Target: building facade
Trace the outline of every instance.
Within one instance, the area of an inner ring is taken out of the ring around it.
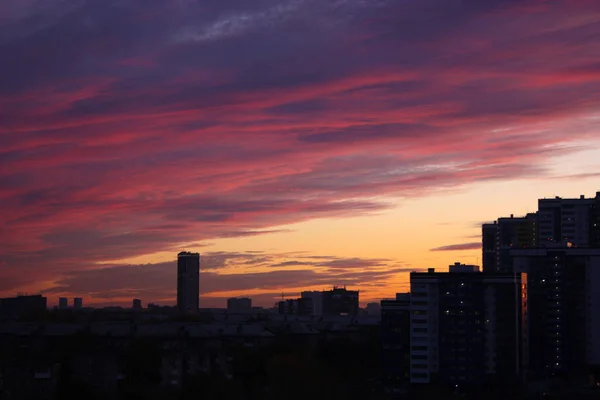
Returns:
[[[383,383],[385,390],[390,395],[405,393],[410,382],[410,368],[411,358],[410,341],[411,337],[410,328],[410,293],[398,293],[395,299],[385,300],[381,300],[381,332]]]
[[[312,299],[313,307],[313,315],[317,316],[319,315],[323,315],[323,296],[322,292],[318,291],[303,291],[305,292],[301,292],[301,297],[304,298],[310,298]]]
[[[480,273],[476,267],[456,264],[450,266],[448,273],[441,273],[429,268],[427,273],[413,272],[410,276],[411,290],[410,319],[411,348],[410,381],[415,384],[427,384],[475,386],[484,384],[518,379],[527,360],[524,354],[526,324],[526,315],[523,305],[526,288],[524,275],[502,274],[493,275]]]
[[[41,295],[21,295],[14,297],[0,299],[0,319],[10,319],[25,316],[35,316],[46,311],[47,307],[47,299]]]
[[[538,217],[536,213],[531,213],[523,217],[514,217],[514,215],[504,218],[500,218],[492,224],[482,224],[482,253],[483,271],[487,273],[506,273],[512,271],[512,261],[510,255],[510,251],[515,248],[525,248],[536,247],[538,244]]]
[[[198,312],[199,304],[199,280],[200,258],[199,253],[183,252],[178,253],[177,272],[177,307],[179,312],[183,314],[194,314]]]
[[[323,315],[357,315],[359,308],[359,291],[354,291],[348,290],[344,287],[335,287],[335,285],[331,291],[322,291]]]
[[[572,377],[585,375],[590,365],[600,365],[600,316],[597,311],[600,307],[600,249],[567,247],[563,245],[556,245],[552,247],[533,249],[517,249],[512,252],[516,271],[528,273],[529,350],[529,365],[532,376],[536,377],[559,376]]]
[[[83,308],[83,299],[80,297],[79,297],[74,298],[73,306],[74,304],[74,309],[79,309]]]
[[[229,298],[227,301],[227,308],[228,312],[248,312],[252,310],[252,300],[249,298]]]
[[[59,302],[58,307],[60,309],[67,309],[68,307],[68,298],[64,297],[60,297],[62,298],[59,298]]]
[[[595,198],[587,198],[583,195],[575,199],[568,199],[557,197],[550,199],[538,199],[539,228],[539,243],[542,247],[548,244],[569,242],[578,247],[589,247],[598,246],[599,244],[596,240],[596,236],[598,232],[597,226],[593,226],[593,221],[598,217],[597,212],[597,206],[600,202],[600,192],[597,192]]]
[[[313,315],[314,308],[312,298],[308,297],[303,298],[291,299],[282,300],[278,304],[278,314],[288,314],[308,316]]]
[[[141,299],[133,299],[132,302],[132,308],[137,310],[142,309],[142,303]]]

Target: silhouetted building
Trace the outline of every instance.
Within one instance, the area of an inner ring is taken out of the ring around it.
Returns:
[[[537,212],[521,217],[500,218],[492,224],[483,224],[482,233],[483,272],[512,272],[512,260],[510,256],[510,250],[522,248],[551,247],[557,244],[569,242],[575,247],[600,247],[600,192],[597,192],[595,198],[586,198],[583,194],[579,198],[569,199],[558,197],[547,199],[539,199]]]
[[[547,244],[569,242],[578,247],[582,247],[599,246],[600,242],[597,242],[598,226],[594,226],[594,221],[598,216],[597,206],[600,202],[600,192],[597,192],[595,198],[587,198],[583,195],[575,199],[565,199],[558,196],[552,199],[538,199],[539,227],[539,243],[541,247]]]
[[[395,300],[381,300],[381,329],[383,384],[386,391],[389,395],[400,394],[406,392],[410,379],[410,341],[411,337],[410,328],[410,293],[398,293]]]
[[[21,317],[38,315],[46,311],[47,303],[47,299],[41,295],[20,295],[16,297],[0,299],[0,319],[9,319]]]
[[[480,273],[477,267],[458,264],[450,266],[448,273],[436,273],[432,267],[425,273],[410,273],[411,294],[411,383],[435,383],[443,385],[479,385],[487,383],[510,382],[519,378],[527,361],[525,343],[527,325],[524,298],[526,291],[526,275]]]
[[[359,308],[359,291],[352,291],[348,290],[344,287],[333,287],[333,289],[329,291],[322,291],[323,315],[357,315]]]
[[[301,297],[304,298],[310,298],[312,299],[313,307],[313,314],[311,315],[323,315],[323,293],[319,291],[303,291],[305,292],[301,292]]]
[[[58,307],[60,309],[67,309],[68,307],[68,298],[64,297],[60,297],[62,298],[59,298],[59,302]]]
[[[177,308],[180,313],[190,314],[194,314],[198,312],[199,304],[199,280],[200,258],[199,253],[183,252],[178,253],[177,275]]]
[[[83,308],[83,299],[79,297],[75,297],[74,300],[74,309],[79,309]]]
[[[313,305],[312,298],[300,298],[296,299],[288,299],[278,302],[278,310],[279,314],[284,314],[303,315],[308,316],[313,315]]]
[[[142,309],[142,303],[141,299],[133,299],[132,304],[132,308],[137,310]]]
[[[515,217],[512,215],[506,218],[500,218],[492,224],[482,224],[482,251],[483,271],[487,273],[495,273],[500,272],[504,273],[512,271],[512,261],[510,257],[510,251],[515,248],[523,248],[536,247],[538,242],[538,216],[534,213],[530,213],[523,217]]]
[[[252,310],[252,300],[249,298],[229,298],[227,301],[227,310],[230,312],[248,312]]]
[[[373,316],[381,316],[381,303],[373,302],[367,304],[366,309],[367,314]]]
[[[590,247],[600,248],[600,192],[597,191],[594,204],[591,206],[590,221]]]
[[[476,265],[462,264],[459,262],[455,262],[455,263],[449,266],[449,271],[457,273],[458,272],[468,273],[475,272],[480,272],[480,268]]]
[[[533,376],[569,375],[580,376],[586,374],[588,365],[600,365],[600,282],[600,249],[575,248],[557,244],[553,247],[533,249],[517,249],[512,252],[515,270],[526,272],[528,276],[527,306],[529,317],[529,365]]]

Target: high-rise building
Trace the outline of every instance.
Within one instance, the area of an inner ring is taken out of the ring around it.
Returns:
[[[510,251],[515,248],[523,248],[536,247],[538,240],[538,218],[536,213],[531,213],[523,217],[514,217],[514,215],[504,218],[500,218],[492,224],[482,224],[482,251],[483,271],[487,273],[495,273],[499,272],[503,273],[512,271],[512,267],[510,255]]]
[[[600,315],[597,310],[600,309],[600,249],[568,247],[563,245],[556,244],[545,248],[529,249],[515,249],[512,253],[516,272],[526,272],[528,276],[529,351],[529,366],[533,376],[546,377],[552,375],[585,375],[589,365],[600,365]]]
[[[74,309],[79,309],[83,308],[83,299],[80,297],[75,297],[74,300]]]
[[[499,270],[498,263],[498,254],[497,250],[498,246],[497,239],[498,241],[498,229],[497,220],[492,223],[482,225],[482,257],[483,271],[487,273],[495,273]]]
[[[352,291],[348,290],[344,287],[335,287],[335,285],[331,291],[322,291],[322,297],[323,315],[357,315],[359,308],[359,291]]]
[[[199,306],[199,280],[200,258],[199,253],[183,252],[178,253],[177,274],[177,305],[179,313],[188,314],[194,314],[198,312]]]
[[[133,299],[132,304],[132,308],[137,310],[142,309],[142,303],[141,299]]]
[[[597,191],[594,204],[591,206],[590,229],[590,247],[600,248],[600,192]]]
[[[252,310],[252,300],[249,298],[229,298],[227,301],[227,311],[237,313],[244,312],[248,312]]]
[[[595,207],[600,200],[600,192],[597,192],[595,198],[587,198],[583,195],[575,199],[568,199],[557,197],[550,199],[538,199],[539,228],[539,243],[541,247],[547,244],[569,242],[578,247],[591,247],[595,231],[592,222],[596,215]]]
[[[514,380],[522,374],[526,362],[525,335],[526,330],[524,297],[526,289],[526,276],[521,274],[484,274],[475,266],[457,264],[451,265],[448,273],[436,273],[432,267],[426,272],[414,272],[410,274],[411,294],[411,356],[410,375],[411,383],[433,383],[451,385],[459,384],[465,386]]]
[[[310,298],[312,299],[313,309],[313,314],[311,315],[323,315],[323,293],[319,291],[303,291],[305,292],[301,292],[301,297],[304,298]]]
[[[62,297],[60,298],[59,299],[59,303],[58,305],[59,309],[67,309],[68,307],[68,299],[66,297]]]
[[[397,293],[395,299],[385,300],[381,300],[381,331],[383,383],[385,389],[388,394],[392,396],[405,393],[410,382],[410,293]]]

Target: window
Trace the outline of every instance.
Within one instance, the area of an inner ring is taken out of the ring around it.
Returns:
[[[411,350],[416,351],[427,351],[428,349],[428,347],[426,346],[413,346],[412,345]]]
[[[418,333],[426,333],[428,330],[428,328],[415,328],[414,327],[413,332]]]

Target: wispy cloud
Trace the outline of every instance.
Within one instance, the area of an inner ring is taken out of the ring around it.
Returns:
[[[457,251],[472,250],[476,250],[481,248],[481,243],[479,242],[471,242],[467,243],[463,243],[447,245],[434,248],[430,249],[430,251]]]
[[[292,17],[294,13],[307,0],[294,0],[281,3],[261,11],[231,13],[212,22],[199,27],[189,26],[181,29],[175,36],[176,41],[183,42],[197,42],[214,41],[234,36],[242,35],[252,29],[280,24],[284,23],[288,19]]]
[[[485,182],[552,177],[551,161],[598,141],[597,106],[600,102],[600,67],[597,61],[600,5],[593,2],[557,1],[551,3],[441,0],[411,1],[189,1],[176,2],[120,0],[40,3],[6,0],[0,2],[0,15],[10,17],[0,22],[0,208],[0,292],[10,293],[27,286],[43,287],[112,260],[127,259],[178,249],[184,243],[204,243],[213,239],[286,234],[277,227],[320,218],[370,215],[387,211],[398,200]],[[264,268],[292,270],[377,272],[396,265],[387,261],[311,258],[296,254],[279,259],[237,258],[215,255],[210,274],[234,264],[241,270]],[[437,251],[477,248],[475,242],[440,247]],[[594,171],[568,179],[593,178]],[[257,281],[274,275],[257,275]]]

